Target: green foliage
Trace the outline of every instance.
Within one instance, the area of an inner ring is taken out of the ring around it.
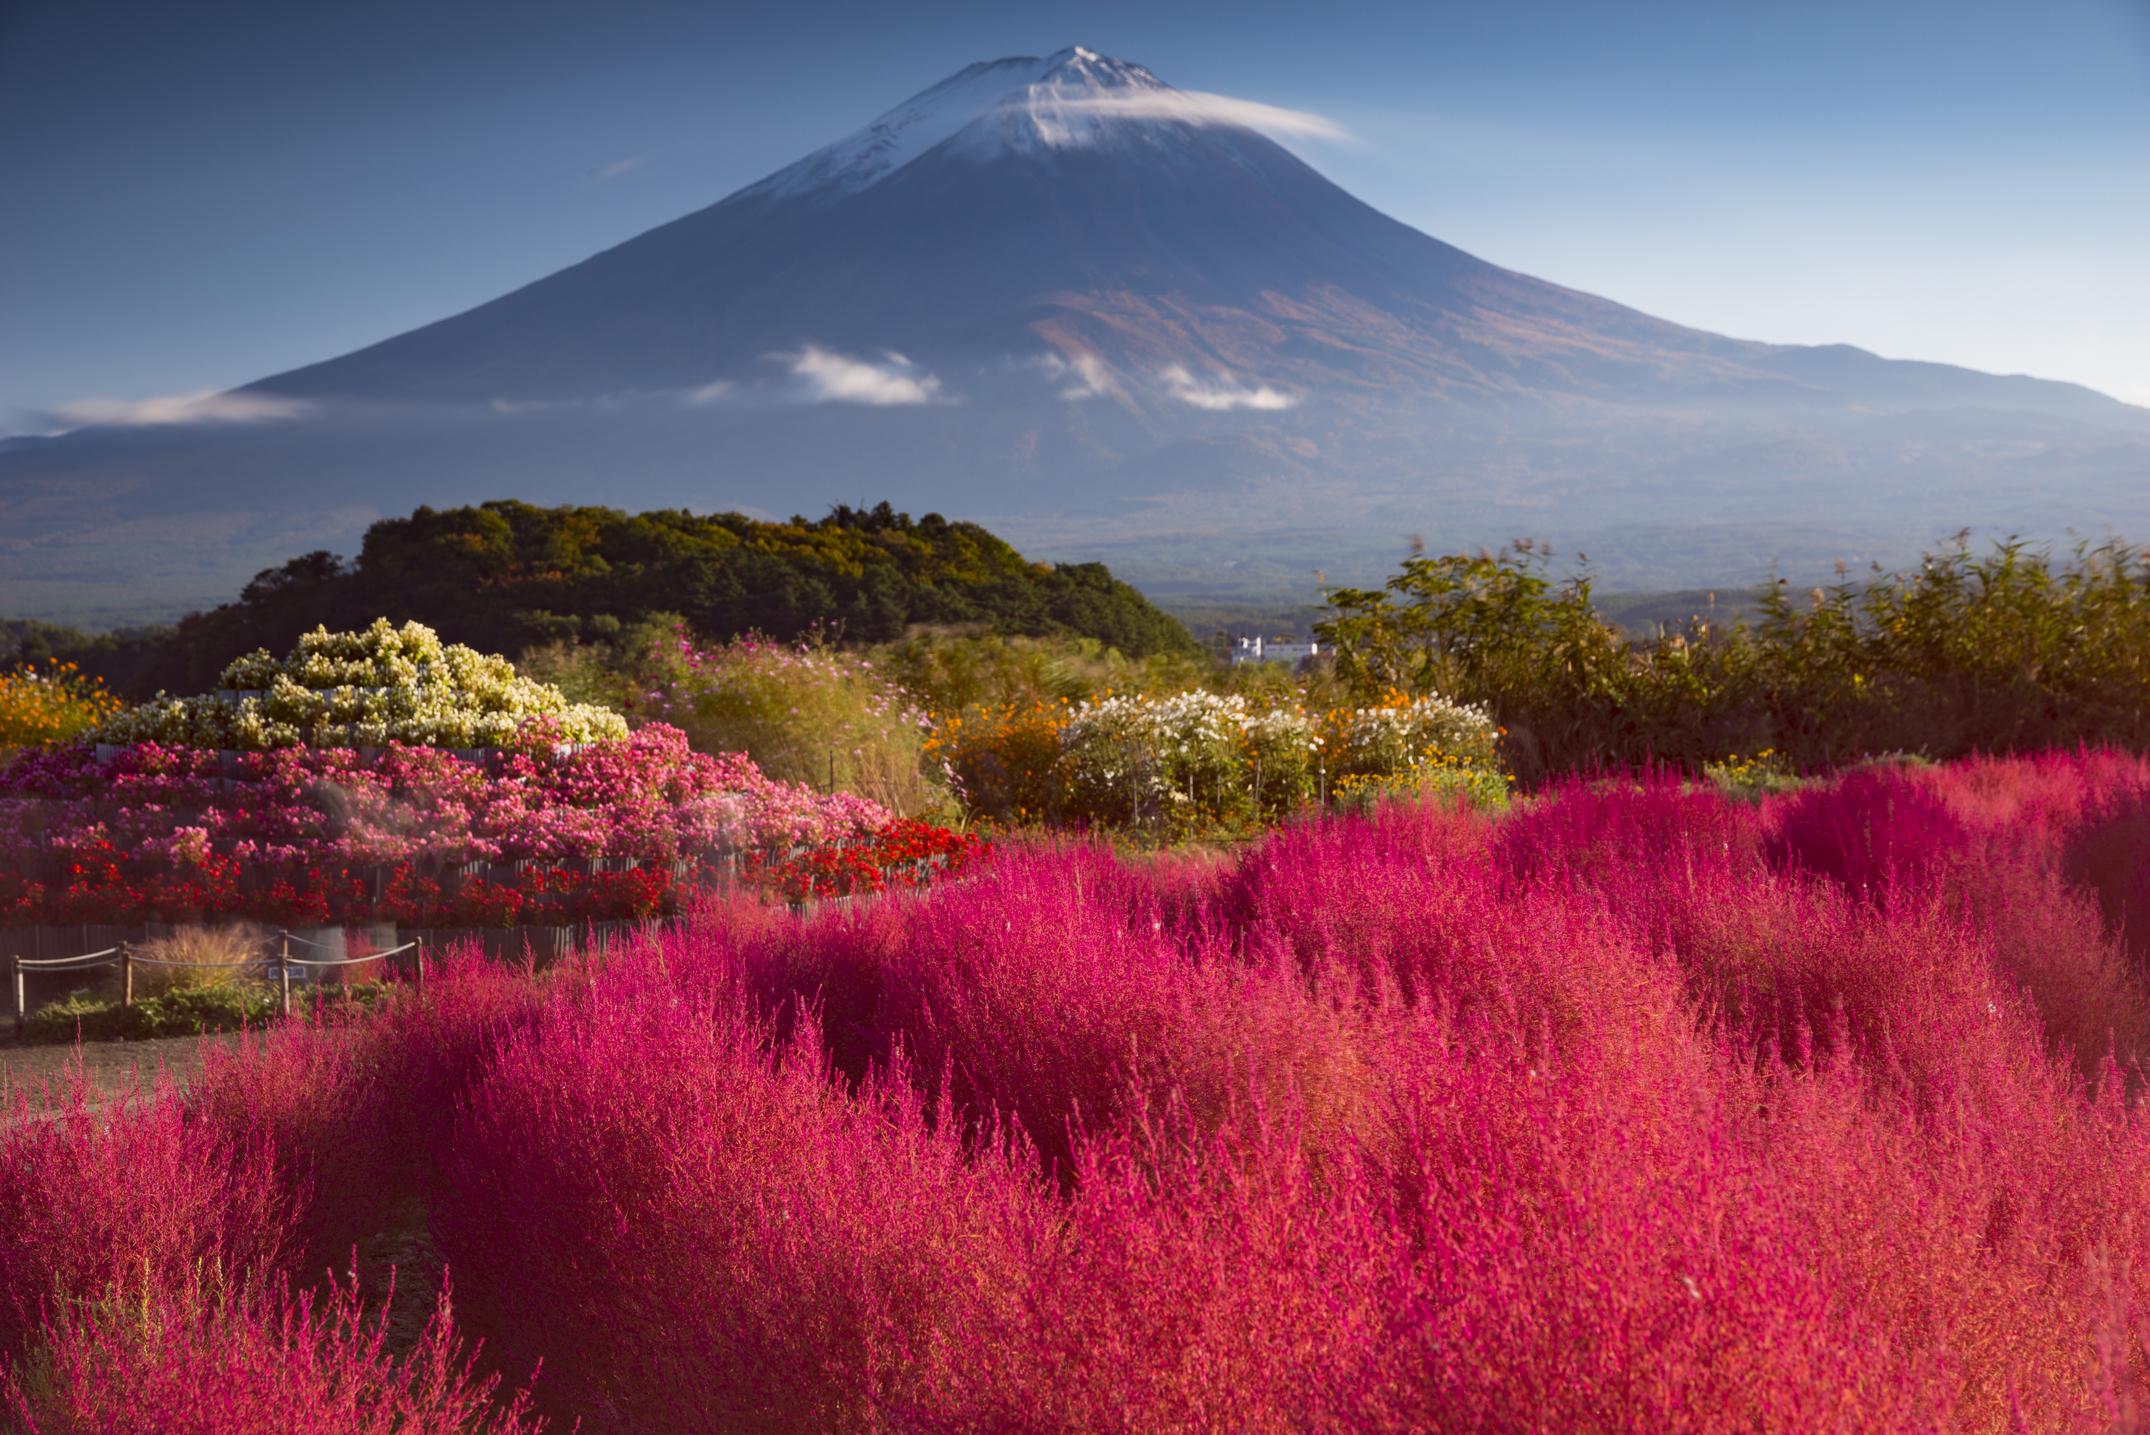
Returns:
[[[1792,771],[1781,755],[1769,748],[1752,755],[1732,755],[1720,761],[1704,763],[1702,771],[1704,778],[1726,796],[1746,802],[1758,802],[1765,797],[1793,791],[1810,784]]]
[[[1319,632],[1335,645],[1337,678],[1356,693],[1433,692],[1488,706],[1508,732],[1504,749],[1516,775],[1529,782],[1558,771],[1662,762],[1697,772],[1767,748],[1789,772],[1809,771],[1884,752],[1940,757],[2086,743],[2150,747],[2150,567],[2142,552],[2115,544],[2075,550],[2065,561],[2012,541],[1975,556],[1961,539],[1913,571],[1815,590],[1801,603],[1781,584],[1764,598],[1757,621],[1723,630],[1703,620],[1639,641],[1624,636],[1592,607],[1587,577],[1552,583],[1543,554],[1525,542],[1498,554],[1411,559],[1383,589],[1339,591]]]
[[[1525,540],[1498,554],[1412,556],[1382,590],[1343,589],[1331,595],[1332,616],[1315,629],[1334,646],[1334,670],[1347,689],[1364,702],[1392,693],[1435,694],[1488,707],[1510,732],[1509,757],[1519,774],[1566,765],[1559,759],[1621,730],[1635,691],[1629,643],[1592,607],[1589,580],[1581,576],[1556,587],[1545,573],[1545,556]]]
[[[40,1043],[72,1043],[79,1036],[84,1040],[134,1040],[193,1034],[203,1030],[223,1030],[264,1023],[278,1014],[279,991],[266,983],[228,982],[220,984],[180,988],[121,1007],[117,999],[83,991],[34,1011],[25,1022],[24,1040]]]
[[[1066,635],[1036,637],[943,630],[919,631],[873,649],[873,661],[931,713],[1057,700],[1077,701],[1116,691],[1173,692],[1200,687],[1216,676],[1216,665],[1199,653],[1177,649],[1132,657],[1094,637]]]
[[[378,616],[426,623],[450,641],[510,654],[553,643],[593,645],[627,657],[636,651],[636,630],[669,613],[709,639],[756,632],[787,641],[831,629],[855,645],[893,640],[918,624],[977,624],[1006,635],[1084,635],[1130,655],[1198,651],[1187,631],[1099,564],[1036,564],[976,524],[896,513],[885,503],[868,510],[840,507],[819,521],[762,522],[737,514],[699,515],[676,509],[636,514],[595,506],[546,507],[503,501],[446,510],[427,508],[373,525],[353,562],[317,551],[256,576],[233,603],[187,618],[167,634],[145,638],[154,656],[129,652],[124,682],[93,654],[60,649],[126,690],[202,690],[230,659],[258,647],[284,652],[309,628],[359,628]],[[31,641],[52,648],[53,634],[41,631]]]

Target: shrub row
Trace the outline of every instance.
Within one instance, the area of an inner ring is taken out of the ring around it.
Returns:
[[[1486,705],[1508,732],[1507,755],[1518,778],[1532,786],[1557,773],[1670,763],[1695,773],[1709,762],[1770,748],[1799,770],[1824,769],[1867,755],[1913,751],[1935,758],[2093,743],[2150,751],[2150,552],[2113,543],[2058,558],[2017,542],[1974,555],[1961,540],[1907,574],[1875,573],[1800,595],[1781,582],[1762,593],[1758,620],[1726,627],[1705,616],[1638,642],[1621,634],[1593,606],[1587,577],[1555,586],[1546,555],[1527,542],[1496,554],[1412,557],[1381,590],[1338,590],[1318,632],[1333,645],[1338,679],[1365,697],[1396,688]]]

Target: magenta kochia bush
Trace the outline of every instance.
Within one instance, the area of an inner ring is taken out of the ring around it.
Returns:
[[[165,1369],[239,1325],[288,1350],[274,1279],[251,1278],[239,1305],[188,1297],[189,1342],[140,1345],[99,1302],[135,1266],[181,1285],[196,1267],[288,1271],[323,1301],[322,1262],[357,1241],[361,1282],[376,1278],[369,1225],[400,1223],[414,1284],[451,1283],[460,1337],[482,1341],[482,1362],[552,1415],[598,1430],[2071,1430],[2128,1428],[2150,1395],[2150,1126],[2139,1106],[2149,1025],[2131,839],[2150,776],[2134,759],[2082,754],[1873,771],[1751,806],[1656,779],[1564,786],[1502,818],[1431,806],[1293,827],[1227,858],[1132,863],[1086,845],[1009,850],[966,883],[802,918],[733,898],[586,971],[444,973],[344,1029],[284,1029],[216,1064],[200,1095],[104,1125],[86,1117],[0,1136],[0,1214],[21,1219],[35,1188],[162,1204],[187,1216],[135,1237],[104,1217],[29,1213],[43,1234],[0,1251],[22,1391],[118,1338],[112,1369]],[[356,1361],[390,1409],[414,1367],[461,1375],[460,1356],[404,1336],[393,1366]],[[244,1377],[239,1405],[285,1397]],[[306,1351],[357,1348],[316,1331]]]
[[[63,1314],[71,1302],[101,1298],[118,1284],[168,1286],[201,1267],[241,1269],[271,1267],[285,1254],[290,1206],[264,1150],[237,1142],[194,1121],[169,1091],[97,1111],[80,1083],[62,1094],[52,1115],[32,1117],[26,1100],[0,1114],[0,1357],[18,1355],[35,1341],[43,1318]]]
[[[167,1281],[114,1295],[56,1319],[38,1360],[8,1380],[3,1404],[22,1435],[88,1435],[92,1432],[197,1432],[202,1435],[498,1435],[542,1428],[526,1415],[523,1397],[502,1398],[496,1379],[473,1377],[444,1301],[407,1352],[391,1350],[385,1318],[367,1313],[353,1291],[339,1286],[317,1301],[281,1285],[229,1287],[196,1268]]]
[[[526,975],[465,953],[428,965],[427,1000],[387,1004],[358,1032],[341,1025],[290,1024],[269,1036],[248,1035],[234,1048],[209,1051],[192,1099],[196,1116],[219,1139],[265,1154],[277,1191],[289,1210],[290,1263],[309,1278],[347,1266],[353,1250],[392,1218],[399,1203],[417,1195],[451,1138],[455,1107],[498,1042],[533,1015],[544,989]]]
[[[831,1078],[809,1023],[780,1049],[737,997],[688,1000],[651,967],[609,973],[509,1040],[474,1100],[447,1169],[437,1232],[451,1271],[509,1367],[546,1362],[541,1390],[549,1402],[606,1430],[857,1429],[901,1415],[927,1421],[960,1391],[977,1352],[965,1339],[1019,1292],[1030,1228],[1046,1215],[1026,1167],[986,1155],[968,1161],[948,1122],[931,1128],[895,1073],[851,1096]]]

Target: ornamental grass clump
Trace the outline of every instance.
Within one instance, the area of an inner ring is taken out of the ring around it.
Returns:
[[[1167,930],[1163,905],[1097,852],[1003,856],[982,880],[903,911],[901,933],[880,953],[874,1025],[886,1056],[906,1052],[935,1099],[945,1088],[957,1111],[976,1124],[1001,1116],[1014,1121],[1056,1174],[1067,1175],[1085,1129],[1131,1129],[1172,1102],[1200,1129],[1211,1129],[1249,1101],[1290,1096],[1304,1106],[1315,1137],[1366,1118],[1364,1087],[1380,1032],[1341,1015],[1337,1002],[1279,961],[1240,956],[1194,932]]]
[[[204,1267],[240,1271],[272,1269],[290,1252],[289,1197],[279,1188],[268,1152],[198,1123],[168,1089],[127,1097],[106,1108],[79,1077],[34,1108],[27,1092],[8,1092],[9,1107],[0,1118],[0,1359],[20,1359],[40,1341],[44,1324],[121,1286],[175,1287]]]
[[[640,703],[647,711],[686,730],[697,750],[744,754],[775,780],[804,784],[826,793],[855,793],[902,816],[924,816],[941,812],[948,800],[925,753],[926,717],[905,691],[876,669],[871,659],[821,641],[778,643],[750,635],[719,645],[702,645],[682,630],[657,644],[651,654],[658,673]]]

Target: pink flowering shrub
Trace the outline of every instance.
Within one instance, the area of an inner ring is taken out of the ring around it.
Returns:
[[[919,867],[916,841],[871,800],[771,780],[743,754],[696,754],[678,730],[653,725],[624,740],[557,751],[545,743],[471,762],[437,749],[392,747],[371,760],[345,749],[288,748],[233,756],[143,743],[101,760],[83,745],[25,755],[0,771],[0,924],[250,918],[299,924],[377,920],[452,926],[645,917],[676,910],[686,888],[769,871],[772,885],[815,886],[813,874],[794,879],[791,867],[809,853],[889,848],[887,863]],[[860,864],[851,860],[820,876],[828,891],[849,890]]]

